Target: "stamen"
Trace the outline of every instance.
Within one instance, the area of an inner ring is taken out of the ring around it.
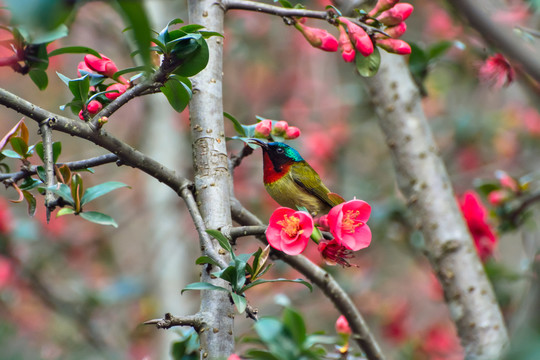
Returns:
[[[347,210],[344,214],[342,222],[342,230],[349,233],[354,233],[356,228],[364,225],[364,223],[355,219],[357,218],[355,217],[359,216],[360,212],[359,210],[355,211],[349,210]]]
[[[300,227],[300,219],[294,216],[289,217],[286,215],[284,215],[284,220],[278,221],[277,224],[281,226],[282,226],[284,232],[291,238],[296,237],[297,234],[301,234],[303,231]]]

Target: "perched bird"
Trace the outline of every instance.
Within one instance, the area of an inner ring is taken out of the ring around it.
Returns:
[[[263,154],[264,185],[271,197],[282,206],[297,209],[297,207],[305,207],[313,216],[322,215],[328,213],[332,207],[337,205],[345,201],[340,196],[331,192],[322,182],[318,174],[301,156],[295,149],[281,142],[273,142],[267,143],[253,137],[249,142],[258,145],[262,148]]]

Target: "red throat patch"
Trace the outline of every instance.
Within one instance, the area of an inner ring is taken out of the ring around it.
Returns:
[[[283,164],[279,172],[276,171],[271,160],[269,156],[266,152],[263,152],[263,162],[264,176],[263,178],[264,184],[269,184],[274,182],[280,179],[287,174],[290,168],[291,164]]]

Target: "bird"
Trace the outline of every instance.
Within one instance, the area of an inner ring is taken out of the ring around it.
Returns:
[[[270,196],[281,206],[296,209],[304,206],[313,217],[323,215],[329,212],[331,208],[345,201],[343,198],[337,194],[333,193],[325,186],[317,172],[304,160],[297,150],[286,144],[279,142],[265,142],[259,139],[253,138],[248,142],[260,146],[263,152],[263,179],[265,187]]]

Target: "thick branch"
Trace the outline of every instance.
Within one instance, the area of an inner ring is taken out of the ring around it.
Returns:
[[[501,50],[507,56],[518,64],[520,64],[526,72],[538,82],[540,82],[540,62],[538,61],[539,55],[536,49],[528,44],[514,32],[512,28],[503,24],[495,23],[490,19],[490,15],[481,9],[484,4],[486,8],[491,8],[490,2],[486,2],[469,0],[448,0],[451,5],[469,21],[470,25],[474,28],[490,43]]]
[[[441,283],[451,315],[456,325],[468,359],[481,359],[490,360],[498,358],[508,343],[506,328],[492,289],[477,255],[470,235],[458,207],[446,169],[439,155],[421,105],[419,92],[410,75],[405,62],[402,57],[383,52],[381,67],[377,75],[365,81],[374,101],[380,124],[393,158],[398,184],[416,218],[417,226],[422,230],[426,244],[426,251],[431,264]]]
[[[52,130],[48,124],[49,120],[45,120],[40,123],[39,133],[40,132],[42,138],[44,167],[46,176],[45,183],[46,187],[50,187],[56,184],[56,181],[54,168],[53,149],[52,134]],[[52,205],[56,200],[56,195],[49,190],[45,190],[46,219],[48,224],[50,219],[51,211],[55,209]]]
[[[384,357],[379,346],[370,331],[362,316],[348,295],[331,275],[302,255],[294,256],[289,256],[279,252],[276,252],[281,259],[292,267],[300,272],[320,288],[325,295],[334,305],[347,319],[354,333],[354,338],[360,347],[365,353],[368,360],[382,360]],[[231,209],[234,220],[240,224],[247,226],[263,226],[262,222],[254,215],[245,209],[237,199],[231,197]],[[266,244],[266,240],[262,235],[257,238],[262,242]]]

